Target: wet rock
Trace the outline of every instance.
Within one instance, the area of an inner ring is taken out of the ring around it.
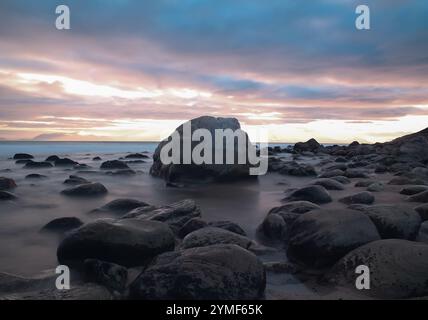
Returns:
[[[73,169],[76,170],[86,170],[92,168],[89,165],[85,164],[77,164],[73,166]]]
[[[328,171],[339,170],[345,171],[349,168],[348,167],[346,164],[340,163],[341,164],[336,164],[327,166],[324,171]]]
[[[130,154],[126,156],[125,155],[125,159],[149,159],[151,158],[147,155],[139,153],[133,153],[135,154]]]
[[[208,226],[207,222],[206,222],[199,218],[192,218],[178,231],[178,236],[181,238],[183,238],[194,231],[204,228]]]
[[[413,185],[405,187],[400,191],[400,194],[407,195],[414,195],[422,192],[428,190],[428,186],[422,185]]]
[[[428,220],[428,204],[424,204],[415,208],[415,211],[418,212],[423,222]]]
[[[18,153],[14,155],[13,159],[16,160],[21,160],[34,159],[34,156],[30,155],[31,154],[22,153]]]
[[[350,184],[351,182],[352,181],[348,178],[344,176],[334,176],[336,177],[332,177],[332,179],[337,181],[343,184]]]
[[[298,163],[294,161],[292,162],[283,163],[282,167],[279,171],[279,173],[284,175],[299,176],[316,176],[317,174],[315,169],[313,166],[305,164],[298,164]]]
[[[422,181],[418,179],[412,179],[405,177],[398,177],[394,178],[387,183],[390,185],[423,185],[426,184]]]
[[[324,187],[316,185],[317,186],[307,186],[291,192],[284,200],[287,201],[308,201],[317,204],[322,204],[331,202],[332,198],[328,192]]]
[[[219,228],[224,229],[229,231],[243,236],[247,236],[246,232],[237,224],[233,222],[229,221],[213,221],[208,223],[209,226]]]
[[[175,241],[173,233],[166,224],[156,221],[146,221],[131,219],[117,221],[112,219],[100,219],[84,225],[78,229],[70,231],[60,244],[57,251],[58,261],[62,264],[73,266],[80,265],[85,259],[96,259],[115,263],[129,267],[136,266],[142,266],[150,259],[163,252],[173,250],[175,245]]]
[[[70,175],[68,179],[66,179],[63,183],[65,184],[72,185],[76,185],[87,184],[91,182],[89,181],[84,178],[78,176],[72,175]]]
[[[355,187],[363,187],[365,188],[369,186],[375,182],[371,180],[366,180],[364,181],[358,181],[355,185]]]
[[[78,164],[78,163],[72,160],[67,158],[62,158],[64,159],[57,159],[54,163],[56,167],[73,167]]]
[[[115,291],[120,293],[125,290],[128,277],[128,270],[124,267],[117,264],[107,262],[94,259],[86,259],[84,262],[84,276],[86,281],[97,283],[109,289],[110,291],[115,292]]]
[[[413,202],[418,202],[427,203],[428,201],[428,190],[417,194],[407,197],[407,200]]]
[[[419,215],[415,210],[399,205],[377,205],[375,206],[370,206],[364,209],[363,212],[368,215],[376,226],[380,235],[384,239],[393,238],[411,240],[415,239],[422,221]]]
[[[356,249],[345,256],[337,263],[325,277],[330,283],[355,289],[355,271],[358,265],[365,265],[369,267],[371,276],[370,281],[370,290],[362,290],[364,294],[383,299],[403,299],[428,295],[428,245],[411,241],[395,239],[389,239],[372,242]]]
[[[336,180],[328,178],[321,178],[323,179],[318,179],[312,182],[312,184],[316,185],[320,185],[327,189],[328,190],[343,190],[345,189],[344,185]]]
[[[78,228],[83,225],[83,223],[79,218],[73,217],[65,217],[61,218],[55,219],[46,224],[41,230],[41,232],[47,232],[64,233],[71,230]]]
[[[102,158],[98,156],[95,157],[91,160],[96,161],[102,161]]]
[[[102,196],[108,193],[108,190],[100,183],[88,183],[86,184],[78,185],[78,186],[67,189],[62,191],[61,194],[68,196],[77,197],[91,197]]]
[[[347,162],[347,159],[343,157],[338,157],[334,160],[336,161],[334,162],[343,163]]]
[[[48,177],[44,175],[38,174],[30,174],[26,176],[25,179],[47,179]]]
[[[30,162],[31,162],[33,161],[29,159],[26,159],[22,160],[18,160],[14,163],[18,165],[19,164],[26,164]]]
[[[263,296],[266,284],[266,275],[262,264],[254,254],[236,245],[217,245],[190,249],[178,252],[164,254],[158,257],[156,262],[142,273],[130,286],[130,299],[159,300],[171,299],[198,300],[225,300],[258,299]]]
[[[29,161],[25,164],[24,168],[27,169],[39,169],[50,168],[54,166],[49,162],[41,162]]]
[[[282,206],[271,209],[269,213],[278,213],[287,212],[299,214],[302,214],[313,210],[320,209],[320,206],[308,201],[293,201],[295,202],[290,202],[283,205]]]
[[[128,165],[125,162],[117,160],[111,160],[113,161],[109,161],[103,162],[100,168],[104,170],[109,169],[107,170],[117,169],[121,170],[122,169],[130,169]]]
[[[0,177],[0,190],[8,190],[16,188],[17,186],[14,180],[9,178],[4,177]]]
[[[370,204],[374,203],[375,199],[374,195],[368,191],[364,191],[364,192],[359,193],[342,198],[338,201],[349,205],[352,204]]]
[[[306,213],[298,217],[289,228],[289,238],[287,254],[290,259],[310,267],[323,268],[331,265],[346,254],[356,248],[372,241],[381,239],[375,226],[372,222],[365,214],[355,211],[344,209],[342,210],[322,210]]]
[[[417,239],[418,242],[422,242],[428,244],[428,221],[426,221],[422,223],[420,228],[419,231]]]
[[[367,187],[367,191],[372,192],[379,192],[383,191],[385,187],[383,183],[381,182],[374,182]]]
[[[320,178],[333,178],[338,176],[342,176],[344,175],[344,171],[339,169],[335,169],[333,170],[329,170],[322,173],[319,177]]]
[[[287,226],[282,216],[274,213],[272,213],[267,215],[267,216],[262,223],[257,229],[258,235],[267,240],[274,241],[280,241],[284,240],[287,234]]]
[[[366,172],[362,170],[358,169],[347,169],[344,175],[348,178],[367,178],[368,176]]]
[[[182,247],[186,249],[191,248],[208,246],[218,244],[234,244],[242,247],[248,249],[253,242],[248,238],[229,231],[224,229],[213,227],[207,227],[195,231],[189,234],[184,238],[182,243]]]
[[[0,191],[0,201],[5,201],[14,200],[18,198],[13,194],[9,192],[5,191]]]
[[[159,177],[171,182],[199,182],[226,181],[250,178],[256,178],[250,175],[250,171],[251,165],[247,160],[245,164],[238,164],[236,160],[238,157],[238,141],[235,140],[234,152],[235,158],[234,164],[203,164],[201,165],[193,163],[189,164],[174,164],[164,165],[160,158],[161,149],[168,144],[171,139],[171,136],[159,144],[153,156],[154,161],[149,173],[154,176]],[[215,138],[215,129],[230,129],[235,132],[240,128],[240,124],[238,120],[234,118],[219,118],[204,116],[190,120],[191,128],[191,133],[198,129],[207,129]],[[183,124],[176,129],[174,133],[180,137],[180,144],[181,148],[180,153],[183,154]],[[247,134],[243,131],[243,138],[245,138],[245,143],[249,142]],[[192,151],[200,142],[193,142],[191,148]],[[215,141],[212,141],[213,149],[215,146]],[[226,154],[226,150],[223,150],[223,154]]]
[[[48,162],[54,162],[60,159],[57,155],[53,155],[48,157],[47,157],[45,161]]]
[[[188,199],[165,206],[159,207],[160,208],[145,207],[137,208],[131,211],[121,219],[126,219],[131,217],[135,217],[137,219],[148,220],[152,220],[164,222],[168,224],[176,234],[190,219],[200,217],[201,213],[200,209],[192,199]]]
[[[294,145],[293,150],[293,151],[298,153],[307,152],[311,152],[315,153],[319,151],[323,147],[313,138],[305,142],[299,142]]]
[[[119,198],[121,199],[116,199],[110,202],[99,208],[92,210],[91,213],[110,212],[111,212],[122,215],[131,211],[137,208],[150,206],[149,205],[149,204],[139,200],[124,198]]]

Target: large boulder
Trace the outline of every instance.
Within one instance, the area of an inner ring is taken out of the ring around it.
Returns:
[[[186,248],[200,247],[218,244],[234,244],[242,247],[248,249],[252,243],[250,239],[246,237],[224,229],[213,227],[208,227],[199,229],[189,234],[184,238],[182,243],[182,247],[188,249]]]
[[[171,182],[187,181],[194,182],[206,182],[216,180],[233,180],[251,177],[249,173],[250,165],[247,160],[244,164],[238,164],[238,142],[235,138],[234,145],[234,153],[235,159],[233,164],[215,164],[215,159],[212,159],[212,164],[195,164],[192,159],[190,164],[164,164],[161,160],[161,150],[172,140],[172,135],[160,143],[156,149],[153,158],[154,162],[150,170],[151,175],[162,178]],[[234,131],[240,130],[240,124],[238,120],[234,118],[217,118],[208,116],[205,116],[190,120],[191,129],[191,133],[198,129],[204,129],[208,130],[213,138],[212,142],[213,150],[213,158],[216,152],[214,138],[216,129],[230,129]],[[180,154],[183,155],[184,147],[183,138],[184,124],[175,129],[180,138]],[[191,149],[193,153],[194,148],[201,142],[192,141],[190,150]],[[247,147],[248,136],[243,132],[245,139],[245,144]],[[222,151],[225,158],[226,152],[224,142]],[[248,154],[245,154],[245,159],[248,159]],[[185,126],[189,125],[189,121]]]
[[[408,197],[407,200],[413,202],[417,202],[428,203],[428,190],[421,192],[414,195]]]
[[[208,223],[209,226],[219,228],[224,229],[229,231],[243,236],[247,236],[246,232],[237,224],[233,222],[229,221],[212,221]]]
[[[146,221],[131,219],[117,221],[112,219],[101,219],[87,224],[70,232],[59,245],[57,252],[58,261],[62,264],[74,266],[79,266],[85,259],[95,259],[115,263],[129,267],[144,265],[150,259],[163,252],[173,250],[175,245],[175,239],[173,233],[167,225],[161,222],[155,221]]]
[[[272,208],[269,212],[270,213],[279,213],[287,212],[299,214],[302,214],[313,210],[320,209],[320,206],[308,201],[292,201],[294,202],[289,202],[279,207]]]
[[[410,240],[414,240],[418,233],[422,221],[418,213],[414,210],[404,206],[398,205],[377,205],[375,206],[368,206],[363,209],[363,213],[367,214],[376,226],[380,234],[383,239],[394,238]]]
[[[100,183],[89,183],[85,184],[79,185],[78,186],[66,189],[61,192],[64,195],[72,197],[91,197],[102,196],[108,193],[108,190]]]
[[[0,201],[5,201],[14,200],[18,198],[13,194],[9,192],[5,191],[0,191]]]
[[[61,159],[56,159],[54,162],[56,167],[72,167],[79,163],[76,163],[78,162],[72,160],[68,158],[62,158],[64,159],[59,158]]]
[[[332,201],[332,199],[328,191],[322,186],[316,185],[312,185],[295,190],[288,194],[284,199],[284,201],[308,201],[317,204],[321,204],[328,203]]]
[[[125,290],[128,277],[128,270],[122,266],[116,264],[98,260],[96,259],[86,259],[84,262],[84,276],[86,281],[97,283],[104,286],[113,292],[117,292],[121,293]]]
[[[86,179],[85,178],[74,175],[70,175],[63,183],[65,184],[72,185],[76,185],[87,184],[91,182]]]
[[[17,187],[17,186],[14,180],[9,178],[1,177],[0,178],[0,190],[7,190],[12,189]]]
[[[299,142],[294,145],[293,151],[298,152],[296,153],[309,152],[313,152],[315,153],[319,151],[322,147],[314,138],[311,139],[305,142]]]
[[[402,190],[401,188],[400,194],[407,195],[411,196],[422,192],[428,190],[428,186],[422,185],[411,185],[406,187],[405,186]]]
[[[194,248],[172,253],[166,253],[158,257],[155,263],[144,271],[131,285],[129,298],[133,299],[156,300],[176,299],[181,300],[225,300],[258,299],[263,296],[266,284],[265,271],[262,264],[254,254],[236,245],[215,245],[206,247]]]
[[[51,168],[54,166],[49,162],[37,162],[30,160],[28,161],[27,161],[24,167],[26,169],[40,169]]]
[[[284,219],[280,214],[272,213],[267,215],[267,216],[261,224],[257,229],[257,235],[263,239],[261,240],[276,241],[280,241],[286,238],[287,232],[287,225]]]
[[[396,239],[389,239],[372,242],[356,249],[349,253],[339,261],[336,264],[326,276],[326,279],[333,284],[351,288],[355,290],[356,268],[361,265],[367,266],[370,270],[370,290],[363,290],[363,293],[377,298],[390,299],[401,299],[426,296],[428,295],[428,245],[426,244]]]
[[[321,268],[330,266],[350,251],[364,244],[381,239],[375,226],[367,216],[359,212],[346,209],[341,210],[320,210],[303,214],[296,219],[289,229],[289,238],[287,254],[290,259],[297,262],[310,267]]]

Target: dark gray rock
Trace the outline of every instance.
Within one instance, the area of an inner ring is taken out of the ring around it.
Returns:
[[[38,169],[51,168],[54,166],[49,162],[39,162],[31,161],[31,160],[27,162],[24,167],[26,169]]]
[[[133,153],[135,154],[130,154],[126,156],[125,155],[125,159],[149,159],[151,158],[147,155],[139,153]]]
[[[47,232],[64,233],[71,230],[78,228],[83,225],[83,223],[79,218],[73,217],[64,217],[62,218],[58,218],[51,221],[44,226],[41,230],[41,232]]]
[[[57,155],[53,155],[48,157],[47,157],[45,161],[48,162],[54,162],[60,159]]]
[[[342,210],[322,210],[306,213],[296,219],[289,229],[289,238],[287,254],[290,259],[310,267],[321,268],[330,266],[346,254],[356,248],[372,241],[381,239],[375,226],[372,222],[365,214],[355,211],[344,209]]]
[[[345,189],[344,185],[336,180],[328,178],[320,178],[322,179],[318,179],[312,182],[312,184],[316,185],[320,185],[322,186],[328,190],[343,190]]]
[[[126,288],[127,281],[128,277],[128,270],[124,267],[116,264],[98,260],[96,259],[86,259],[84,262],[84,276],[86,281],[97,283],[104,286],[113,292],[123,292]]]
[[[347,169],[344,175],[348,178],[368,178],[368,175],[366,171],[359,169]]]
[[[415,297],[420,297],[428,295],[428,245],[421,243],[413,242],[405,240],[391,239],[372,242],[360,247],[349,253],[339,261],[328,273],[325,278],[332,284],[340,286],[348,287],[355,290],[356,270],[357,266],[362,265],[368,266],[370,270],[370,290],[363,290],[359,292],[378,298],[387,299],[403,299]]]
[[[248,249],[253,242],[248,238],[229,231],[224,229],[212,227],[207,227],[205,228],[199,229],[189,234],[184,238],[182,243],[182,247],[186,249],[191,248],[208,246],[218,244],[234,244],[242,247]]]
[[[57,251],[58,261],[62,264],[73,266],[77,266],[87,259],[96,259],[115,263],[129,267],[136,266],[141,266],[147,263],[153,257],[163,252],[173,250],[175,245],[175,241],[173,233],[166,224],[156,221],[146,221],[131,219],[116,221],[112,219],[99,219],[72,231],[63,239],[59,246]]]
[[[110,212],[123,215],[124,214],[129,212],[137,208],[150,206],[146,203],[142,201],[133,199],[122,198],[120,199],[116,199],[110,202],[99,208],[92,210],[91,213]]]
[[[0,190],[8,190],[16,188],[17,186],[14,180],[9,178],[4,177],[0,177]]]
[[[100,183],[89,183],[85,184],[79,185],[78,186],[63,190],[61,194],[68,196],[75,197],[93,197],[102,196],[108,193],[108,190]]]
[[[428,221],[426,221],[422,223],[420,228],[419,231],[417,239],[418,242],[422,242],[428,244]]]
[[[161,160],[160,155],[162,148],[170,142],[171,136],[159,144],[153,156],[153,164],[150,170],[150,174],[154,176],[159,177],[171,182],[195,182],[227,181],[248,178],[256,178],[250,175],[250,170],[251,166],[248,161],[244,164],[237,164],[238,152],[238,141],[235,140],[234,153],[235,151],[235,160],[234,164],[196,164],[192,162],[191,164],[172,164],[164,165]],[[240,129],[240,124],[238,120],[234,118],[219,118],[205,116],[190,120],[192,133],[198,129],[205,129],[211,132],[213,138],[215,136],[215,129],[230,129],[235,132]],[[174,131],[180,136],[180,153],[183,154],[183,124]],[[191,151],[200,143],[198,142],[192,142]],[[244,131],[246,145],[249,139]],[[213,149],[215,146],[215,141],[212,141]],[[223,154],[226,154],[226,150],[223,150]]]
[[[355,185],[355,187],[359,187],[357,188],[363,187],[365,188],[369,186],[375,182],[371,180],[365,180],[363,181],[358,181]]]
[[[313,210],[320,209],[320,206],[308,201],[293,201],[295,202],[290,202],[283,205],[279,207],[272,208],[269,213],[276,213],[287,212],[301,214],[308,212]]]
[[[243,236],[247,236],[246,232],[237,224],[233,222],[229,221],[213,221],[208,223],[209,226],[224,229],[229,231]]]
[[[317,204],[322,204],[331,202],[332,200],[331,196],[325,188],[321,186],[316,185],[314,186],[307,186],[291,192],[288,196],[283,199],[286,201],[308,201]]]
[[[91,160],[96,161],[102,161],[102,158],[98,156],[95,157]]]
[[[73,185],[78,185],[87,184],[91,182],[86,179],[75,175],[70,175],[68,179],[67,179],[63,182],[64,184]]]
[[[0,201],[5,201],[14,200],[18,198],[13,194],[9,192],[5,191],[0,191]]]
[[[393,238],[411,240],[415,240],[422,221],[418,213],[412,209],[398,205],[378,205],[374,206],[369,206],[362,211],[367,214],[376,226],[380,234],[383,239]]]
[[[217,245],[190,249],[178,252],[164,254],[158,257],[156,262],[142,273],[130,286],[130,299],[159,300],[174,299],[183,300],[225,300],[258,299],[263,296],[266,284],[266,277],[263,265],[254,254],[236,245]]]
[[[334,176],[336,177],[332,177],[332,179],[337,181],[343,184],[350,184],[351,182],[352,181],[348,178],[344,176]]]
[[[152,220],[164,222],[168,224],[176,234],[190,219],[200,217],[201,215],[201,211],[194,201],[190,199],[186,199],[169,205],[158,208],[148,207],[143,207],[137,208],[131,211],[121,219],[134,218],[144,220]]]
[[[73,167],[78,164],[78,163],[72,160],[67,158],[62,158],[64,159],[56,159],[54,163],[56,167]]]
[[[267,216],[262,223],[257,229],[258,234],[263,240],[276,241],[283,241],[287,234],[287,227],[286,223],[282,217],[283,216],[273,213],[267,215]]]
[[[428,201],[428,190],[408,197],[407,200],[413,202],[418,202],[427,203]]]
[[[420,185],[413,185],[405,187],[400,191],[400,194],[407,195],[414,195],[422,192],[428,190],[428,186]]]
[[[204,228],[208,226],[208,223],[199,218],[192,218],[178,231],[178,235],[180,238],[184,238],[187,235],[194,231]]]
[[[19,160],[34,159],[34,156],[30,155],[31,154],[22,153],[18,153],[14,155],[13,159],[15,160]]]
[[[323,147],[313,138],[305,142],[299,142],[294,145],[293,150],[293,151],[298,153],[307,152],[311,152],[315,153],[319,151]]]
[[[428,204],[424,204],[415,208],[415,211],[418,212],[423,222],[428,220]]]
[[[104,170],[109,170],[120,169],[118,170],[125,169],[130,169],[128,165],[125,162],[117,160],[113,160],[111,161],[107,161],[102,163],[100,168]]]
[[[366,191],[352,195],[339,199],[339,203],[340,202],[350,205],[353,204],[370,204],[374,203],[375,199],[374,195],[370,192]]]
[[[318,177],[321,178],[333,178],[338,176],[342,176],[346,173],[342,170],[338,169],[336,169],[332,170],[325,171]]]
[[[47,179],[48,177],[44,175],[38,174],[30,174],[26,176],[25,179]]]

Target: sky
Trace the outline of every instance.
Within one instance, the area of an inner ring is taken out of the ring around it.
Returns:
[[[255,141],[261,132],[267,132],[270,142],[295,142],[314,138],[323,143],[370,142],[381,142],[428,127],[428,0],[263,0],[43,0],[0,0],[0,140],[84,141],[158,141],[166,137],[181,123],[198,116],[235,117]],[[361,4],[369,5],[371,15],[371,30],[363,31],[355,29],[355,8]],[[55,8],[62,4],[68,5],[71,12],[71,30],[57,30]]]

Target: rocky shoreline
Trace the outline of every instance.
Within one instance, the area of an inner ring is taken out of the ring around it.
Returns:
[[[87,223],[75,216],[58,217],[43,227],[41,231],[56,235],[58,241],[57,252],[58,264],[65,264],[73,270],[72,290],[58,291],[54,285],[56,276],[52,272],[35,278],[27,278],[0,272],[0,299],[298,299],[406,299],[428,297],[428,129],[385,143],[369,144],[352,143],[348,146],[323,146],[314,139],[287,148],[269,147],[269,174],[284,180],[275,187],[284,193],[281,205],[274,204],[258,226],[256,236],[249,234],[235,221],[217,221],[206,218],[196,199],[186,199],[168,204],[154,205],[143,199],[117,198],[91,210],[87,215],[95,218]],[[27,180],[44,181],[48,168],[57,168],[67,173],[63,189],[57,191],[72,202],[104,197],[111,190],[98,181],[101,176],[116,178],[138,177],[144,174],[136,167],[140,163],[152,164],[150,157],[144,153],[130,154],[118,159],[103,161],[103,154],[91,159],[98,169],[68,158],[53,156],[35,161],[31,154],[15,154],[10,161],[28,170]],[[25,201],[13,191],[21,186],[4,171],[0,180],[0,209],[5,203]],[[186,188],[187,179],[181,186],[180,171],[188,178],[190,172],[160,167],[155,156],[154,175],[175,178],[166,180],[165,185],[179,189]],[[359,291],[355,288],[355,268],[362,264],[369,266],[371,273],[371,290]],[[295,282],[303,283],[309,292],[292,291]],[[214,172],[209,168],[197,173],[207,177]],[[215,177],[225,170],[216,168]]]

